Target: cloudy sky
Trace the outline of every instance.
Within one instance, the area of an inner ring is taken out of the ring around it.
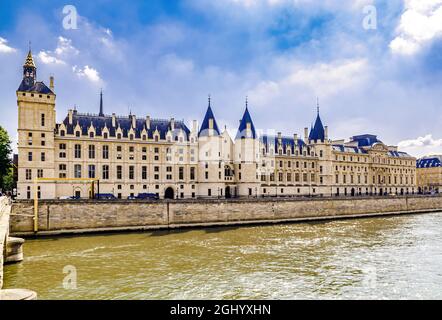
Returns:
[[[98,113],[99,89],[103,88],[106,113],[128,114],[130,110],[139,117],[170,118],[202,121],[207,104],[207,95],[211,93],[214,112],[220,126],[227,125],[233,136],[244,109],[245,96],[249,97],[250,110],[256,127],[266,132],[281,132],[285,135],[301,134],[314,120],[318,97],[323,121],[329,128],[331,138],[340,139],[363,133],[376,133],[385,144],[396,145],[416,156],[442,152],[442,0],[387,0],[383,1],[325,0],[196,0],[72,1],[68,2],[44,0],[30,2],[0,0],[0,124],[16,137],[17,110],[15,92],[21,80],[22,67],[30,40],[38,69],[38,79],[47,83],[50,75],[55,75],[58,122],[75,106],[81,112]],[[73,5],[78,13],[77,29],[65,28],[72,20],[66,18],[71,11],[62,12],[67,4]]]

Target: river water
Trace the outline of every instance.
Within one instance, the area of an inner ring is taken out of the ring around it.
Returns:
[[[25,258],[23,263],[5,266],[5,288],[26,288],[36,291],[40,299],[320,299],[373,299],[442,299],[442,213],[427,214],[308,223],[231,228],[185,229],[171,232],[163,231],[138,233],[50,238],[26,241],[24,246]]]

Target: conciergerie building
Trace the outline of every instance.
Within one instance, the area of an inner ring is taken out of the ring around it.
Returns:
[[[37,70],[30,50],[23,67],[23,79],[17,91],[18,117],[18,199],[33,199],[34,195],[43,199],[55,199],[70,196],[89,198],[97,190],[87,179],[99,180],[100,193],[111,193],[120,199],[144,193],[155,193],[161,198],[218,198],[280,196],[355,196],[366,195],[411,194],[416,192],[416,159],[392,146],[385,145],[374,135],[367,134],[354,136],[348,141],[330,139],[327,126],[323,126],[318,110],[314,124],[310,129],[305,128],[303,135],[259,135],[252,120],[247,103],[236,135],[233,140],[225,129],[220,131],[210,102],[200,127],[195,120],[189,128],[183,121],[155,119],[149,116],[139,117],[132,114],[122,116],[105,114],[102,93],[100,97],[98,114],[81,113],[77,110],[70,110],[61,123],[56,123],[56,96],[54,88],[54,78],[50,78],[49,87],[37,79]]]

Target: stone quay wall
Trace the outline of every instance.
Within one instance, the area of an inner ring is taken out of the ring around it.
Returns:
[[[7,242],[9,230],[9,213],[10,209],[9,200],[5,197],[0,197],[0,290],[3,285],[3,265],[6,258],[6,252]]]
[[[415,196],[338,198],[243,199],[227,200],[180,200],[149,202],[125,200],[113,201],[78,200],[43,200],[39,202],[38,211],[38,234],[46,235],[108,231],[139,230],[232,225],[288,222],[374,216],[385,215],[442,211],[442,196]],[[10,220],[10,231],[12,235],[21,236],[33,236],[33,201],[18,201],[13,204]]]

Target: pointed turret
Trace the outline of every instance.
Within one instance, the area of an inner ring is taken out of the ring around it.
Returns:
[[[28,52],[28,54],[25,61],[24,67],[34,67],[35,69],[35,65],[31,50],[31,48]]]
[[[324,142],[325,138],[325,130],[320,117],[319,108],[319,102],[317,105],[317,115],[315,123],[310,132],[309,136],[309,140],[317,141],[321,141]]]
[[[199,136],[219,136],[220,134],[213,112],[211,108],[211,99],[209,95],[208,102],[208,108],[207,110],[203,121],[199,132]]]
[[[240,122],[240,123],[237,135],[236,134],[236,139],[248,138],[252,138],[255,139],[256,137],[256,133],[254,125],[249,112],[248,109],[248,99],[246,99],[246,108],[243,116]]]

